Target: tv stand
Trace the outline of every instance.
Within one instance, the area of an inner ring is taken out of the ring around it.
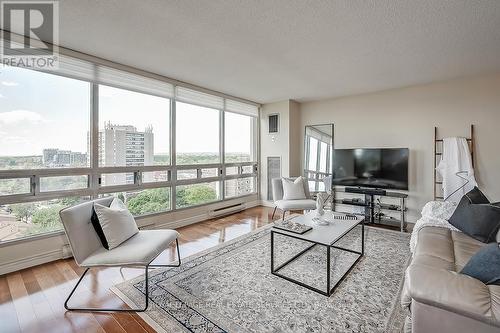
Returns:
[[[364,207],[364,215],[367,223],[378,224],[382,224],[399,225],[401,232],[406,231],[407,223],[406,216],[407,208],[406,201],[408,197],[408,194],[397,192],[386,191],[384,190],[352,187],[341,188],[339,187],[334,187],[332,193],[332,210],[335,210],[335,204]],[[378,199],[381,197],[385,197],[398,199],[399,204],[391,204],[381,203]],[[361,194],[365,197],[349,198],[339,198],[338,193]],[[399,212],[400,216],[399,219],[384,214],[384,212]]]
[[[352,187],[345,187],[345,192],[352,193],[357,193],[373,195],[378,195],[385,196],[386,194],[386,190],[382,189],[374,188]]]

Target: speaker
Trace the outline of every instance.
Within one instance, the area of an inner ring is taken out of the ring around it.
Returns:
[[[345,192],[354,193],[366,194],[371,195],[386,195],[386,190],[380,189],[374,189],[355,187],[346,187],[345,190]]]

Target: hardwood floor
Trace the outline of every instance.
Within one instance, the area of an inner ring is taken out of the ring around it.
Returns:
[[[137,332],[155,332],[135,313],[95,313],[67,312],[62,304],[84,270],[71,258],[45,264],[5,275],[0,276],[0,332],[51,332],[106,332],[110,333]],[[249,232],[271,222],[272,208],[262,207],[255,207],[236,214],[195,224],[177,229],[181,235],[179,240],[181,257],[186,257]],[[126,268],[121,270],[117,268],[103,268],[90,271],[72,298],[74,306],[111,307],[127,307],[124,303],[108,289],[113,285],[143,274],[144,269]],[[175,247],[172,246],[158,257],[157,262],[168,262],[176,259]],[[280,218],[279,212],[274,219]]]
[[[93,313],[67,312],[62,304],[83,271],[71,258],[45,264],[5,275],[0,276],[0,332],[51,332],[107,332],[112,333],[135,332],[155,332],[137,314],[121,313]],[[264,207],[255,207],[233,215],[203,222],[177,229],[181,235],[179,240],[181,257],[186,257],[254,230],[268,223],[271,219],[272,209]],[[72,299],[72,305],[102,307],[127,307],[124,303],[108,289],[115,284],[133,278],[144,273],[144,269],[126,268],[121,270],[117,268],[104,268],[89,272]],[[159,256],[156,262],[168,262],[176,259],[175,247],[171,247]],[[278,213],[275,218],[280,218]]]

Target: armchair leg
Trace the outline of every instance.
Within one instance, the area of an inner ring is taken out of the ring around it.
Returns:
[[[286,210],[283,210],[282,215],[282,221],[284,221],[286,213]]]
[[[273,220],[275,215],[276,209],[277,211],[277,206],[275,206],[272,214],[271,220]]]
[[[68,305],[69,301],[75,292],[77,288],[90,268],[87,268],[81,276],[76,284],[70,293],[65,301],[64,306],[66,310],[71,311],[101,312],[143,312],[147,310],[149,303],[149,285],[148,272],[150,267],[179,267],[181,264],[181,260],[178,239],[176,239],[176,247],[178,260],[178,264],[168,265],[153,265],[149,264],[145,266],[145,303],[143,308],[130,309],[114,308],[84,308],[71,307]]]
[[[77,283],[72,290],[66,300],[64,304],[65,309],[69,311],[74,311],[97,312],[144,312],[148,307],[149,299],[148,276],[148,271],[149,265],[145,267],[145,304],[143,308],[130,309],[116,308],[101,308],[71,307],[68,305],[69,301],[74,293],[86,274],[91,268],[86,268],[86,269],[79,279]]]
[[[176,239],[176,247],[178,262],[177,264],[173,264],[163,265],[160,264],[156,265],[149,264],[148,267],[179,267],[181,264],[181,260],[179,246],[178,239]]]

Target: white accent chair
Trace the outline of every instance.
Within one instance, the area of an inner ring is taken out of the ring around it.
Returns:
[[[90,311],[144,312],[148,307],[148,271],[150,267],[179,267],[181,263],[178,240],[179,233],[174,230],[142,230],[115,248],[108,250],[104,248],[91,222],[94,202],[107,206],[111,204],[113,196],[86,202],[61,210],[59,214],[71,247],[75,261],[80,266],[86,268],[63,305],[67,310]],[[145,304],[143,308],[133,309],[77,308],[68,306],[69,301],[89,269],[102,266],[113,267],[145,267]],[[150,263],[174,241],[176,242],[178,264],[160,265],[154,265]]]
[[[283,211],[282,218],[283,221],[287,211],[296,210],[311,210],[316,209],[316,204],[315,200],[311,199],[311,195],[309,189],[307,181],[304,179],[303,183],[304,187],[305,199],[291,200],[283,200],[284,193],[283,188],[283,183],[281,178],[272,179],[272,188],[273,200],[275,205],[271,219],[273,219],[277,208]],[[286,178],[293,181],[297,178]]]

